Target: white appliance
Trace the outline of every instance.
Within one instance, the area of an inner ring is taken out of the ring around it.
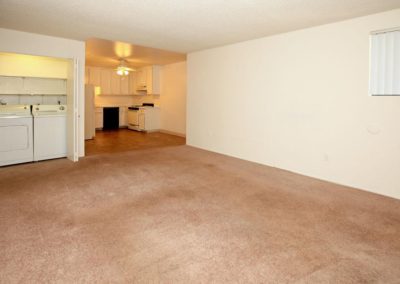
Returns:
[[[85,85],[85,136],[85,140],[92,139],[95,137],[95,101],[94,103],[95,90],[93,85]]]
[[[33,161],[33,125],[30,105],[0,105],[0,166],[28,162]]]
[[[32,112],[34,124],[34,153],[33,160],[37,161],[56,158],[67,157],[67,118],[66,105],[34,105],[32,108]]]
[[[134,106],[128,108],[128,129],[140,131],[142,129],[144,129],[144,122],[142,118],[142,125],[140,125],[139,116],[139,111],[140,111],[139,107]]]

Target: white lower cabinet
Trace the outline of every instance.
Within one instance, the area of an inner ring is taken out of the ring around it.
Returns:
[[[95,112],[95,128],[98,129],[102,129],[103,127],[103,108],[101,107],[96,107]]]
[[[122,127],[126,127],[128,125],[127,118],[127,107],[119,107],[119,126]]]
[[[145,108],[140,108],[138,116],[139,122],[139,129],[143,131],[155,131],[160,129],[160,113],[159,108],[147,107]]]
[[[123,106],[120,106],[119,109],[119,127],[126,127],[128,124],[128,120],[127,118],[128,114],[127,107]],[[98,129],[102,129],[103,127],[103,108],[101,107],[96,107],[95,110],[95,128]]]

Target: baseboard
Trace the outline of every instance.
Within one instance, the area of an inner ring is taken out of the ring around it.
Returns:
[[[186,138],[186,134],[175,132],[167,130],[161,129],[158,131],[162,133],[178,136],[181,137]]]

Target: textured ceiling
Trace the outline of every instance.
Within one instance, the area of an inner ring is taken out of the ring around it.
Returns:
[[[289,31],[314,26],[393,9],[400,8],[400,0],[200,0],[112,0],[63,0],[0,0],[0,27],[50,35],[81,40],[86,40],[90,38],[101,38],[116,41],[122,41],[145,46],[180,52],[188,52]]]

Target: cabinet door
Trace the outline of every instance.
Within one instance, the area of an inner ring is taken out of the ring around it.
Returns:
[[[111,90],[111,70],[102,68],[101,71],[101,86],[100,84],[101,90],[101,94],[103,94],[108,95],[112,93]]]
[[[88,67],[88,71],[89,81],[88,79],[89,84],[96,86],[101,86],[101,68],[95,67]]]
[[[24,87],[25,91],[31,94],[46,95],[66,95],[66,80],[62,79],[57,79],[37,78],[25,78],[24,81]]]
[[[120,94],[123,95],[128,95],[130,90],[129,89],[129,83],[130,77],[128,76],[120,76]]]
[[[120,107],[119,110],[119,124],[120,128],[122,126],[127,126],[127,111],[125,107]]]
[[[129,75],[129,89],[128,93],[131,95],[136,94],[136,72],[131,72]]]
[[[100,129],[103,128],[103,112],[100,112],[96,111],[95,116],[95,127],[96,129]]]
[[[148,70],[149,68],[147,67],[145,67],[141,69],[141,74],[140,81],[141,85],[146,86],[147,86],[147,74],[149,70]]]
[[[142,90],[146,90],[147,84],[147,77],[146,75],[147,71],[145,66],[144,68],[142,68],[138,69],[137,74],[136,85],[136,89],[140,91]]]
[[[24,90],[24,85],[23,78],[21,77],[16,77],[0,76],[0,94],[29,94],[27,90]]]
[[[121,76],[120,76],[115,72],[111,72],[111,94],[117,95],[121,94],[121,89],[120,84]]]
[[[145,66],[146,72],[146,88],[147,94],[151,94],[153,93],[152,86],[153,77],[152,66],[147,66],[146,68]]]
[[[153,66],[148,67],[146,75],[147,75],[147,94],[152,94],[159,95],[160,93],[160,66],[155,65]]]

